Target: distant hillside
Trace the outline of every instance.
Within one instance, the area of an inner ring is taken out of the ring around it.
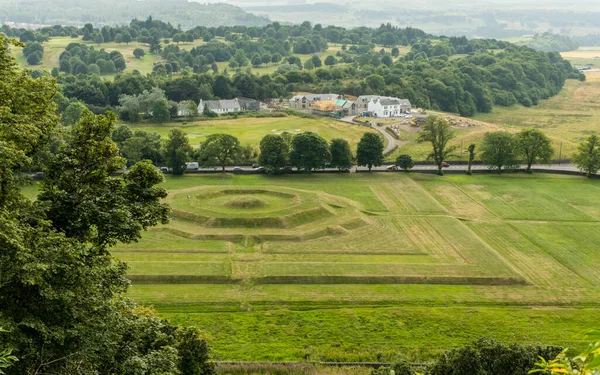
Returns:
[[[155,18],[178,25],[185,29],[200,26],[212,27],[241,25],[246,26],[264,26],[270,22],[267,18],[248,13],[238,7],[226,4],[202,4],[185,0],[168,0],[164,1],[152,0],[145,1],[129,0],[56,0],[51,2],[43,0],[0,0],[0,24],[9,21],[20,23],[53,25],[55,24],[81,26],[86,23],[92,23],[97,26],[105,25],[128,24],[132,18],[145,19],[150,15]]]

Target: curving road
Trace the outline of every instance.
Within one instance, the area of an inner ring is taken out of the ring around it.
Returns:
[[[384,155],[387,155],[394,151],[397,148],[401,147],[405,143],[392,137],[389,133],[385,131],[385,127],[378,127],[376,126],[371,128],[376,130],[381,133],[386,141],[386,145],[384,149]],[[343,122],[352,124],[356,126],[363,126],[351,121],[356,116],[347,116],[339,120]]]

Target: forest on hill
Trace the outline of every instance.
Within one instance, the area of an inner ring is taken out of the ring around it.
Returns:
[[[226,99],[241,96],[262,100],[288,97],[297,91],[323,93],[332,92],[356,96],[372,94],[408,98],[415,107],[438,110],[471,116],[478,112],[489,112],[494,105],[509,106],[516,104],[531,106],[558,93],[567,79],[586,79],[557,53],[546,53],[502,41],[433,36],[415,28],[397,28],[388,24],[375,28],[348,29],[331,26],[313,25],[309,22],[290,26],[274,23],[260,27],[237,26],[212,28],[200,26],[186,31],[150,17],[146,21],[133,20],[128,26],[94,28],[91,23],[80,29],[56,26],[33,31],[3,27],[2,32],[28,44],[28,52],[39,53],[43,48],[33,46],[55,36],[71,36],[74,40],[59,57],[60,64],[51,71],[61,85],[64,102],[80,101],[97,113],[117,109],[123,96],[139,95],[156,87],[165,92],[164,99],[172,102]],[[101,78],[97,73],[106,70],[121,72],[127,67],[118,51],[105,52],[102,43],[129,44],[133,39],[147,47],[148,53],[160,56],[160,61],[154,64],[151,74],[143,75],[138,72],[117,75],[112,82]],[[274,73],[256,76],[247,68],[274,63]],[[323,57],[332,44],[341,47],[334,56]],[[185,44],[201,40],[191,49]]]
[[[0,4],[0,24],[9,21],[17,23],[22,23],[44,25],[61,25],[82,26],[86,23],[91,23],[96,26],[125,24],[134,18],[145,18],[150,15],[184,28],[191,28],[199,25],[206,26],[232,26],[236,25],[255,26],[265,25],[269,22],[268,18],[247,13],[239,7],[223,3],[207,4],[184,0],[169,0],[168,2],[153,0],[142,1],[130,0],[109,0],[89,1],[60,0],[49,2],[38,0],[25,0],[10,1],[2,0]]]

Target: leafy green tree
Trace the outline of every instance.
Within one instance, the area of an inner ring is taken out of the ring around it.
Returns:
[[[135,50],[134,48],[133,54],[135,58],[140,59],[145,55],[145,51],[141,48],[136,48]]]
[[[133,133],[130,127],[126,125],[121,125],[114,129],[111,135],[111,139],[116,143],[118,147],[122,147],[121,146],[125,141],[133,136]]]
[[[364,134],[358,144],[357,149],[357,164],[360,166],[367,166],[370,172],[373,166],[379,166],[383,163],[384,157],[383,155],[384,145],[383,141],[379,135],[371,132]]]
[[[228,134],[210,134],[200,147],[200,160],[203,166],[221,166],[224,173],[227,164],[234,163],[239,159],[241,150],[240,141],[235,137]]]
[[[324,64],[327,66],[332,66],[337,64],[337,61],[334,56],[330,55],[328,55],[325,59]]]
[[[161,137],[156,133],[150,133],[138,130],[133,134],[122,142],[119,146],[121,153],[127,160],[127,166],[131,166],[143,160],[151,160],[156,166],[163,160],[161,152]],[[114,138],[114,132],[113,134],[113,140]]]
[[[192,150],[186,133],[181,130],[181,129],[175,129],[171,130],[163,148],[163,153],[167,166],[172,169],[172,173],[175,175],[183,175],[186,168],[186,163]]]
[[[443,175],[443,163],[446,159],[455,149],[455,147],[449,147],[448,142],[456,136],[450,128],[450,123],[446,120],[440,117],[434,116],[429,116],[422,128],[422,131],[418,139],[419,143],[429,142],[432,146],[432,151],[428,156],[428,160],[433,160],[438,168],[437,175]]]
[[[537,366],[527,374],[546,374],[551,375],[555,374],[576,375],[597,375],[600,371],[600,329],[595,329],[588,332],[586,332],[584,336],[586,340],[591,342],[584,351],[575,357],[570,358],[567,354],[567,350],[564,350],[560,353],[552,360],[547,360],[544,358],[551,358],[551,356],[548,357],[540,355],[540,361],[534,364]]]
[[[54,227],[68,236],[104,247],[114,245],[116,241],[129,242],[139,239],[141,230],[154,225],[167,222],[168,207],[160,203],[160,199],[166,197],[165,189],[153,189],[154,185],[162,182],[162,175],[157,172],[151,163],[140,163],[121,179],[111,179],[110,176],[125,166],[125,160],[121,157],[117,146],[110,138],[116,118],[111,114],[104,116],[95,116],[86,110],[81,120],[74,128],[66,146],[48,165],[42,190],[37,200],[47,205],[47,215]],[[149,189],[142,195],[136,196],[136,190]],[[146,216],[130,216],[136,213],[146,212]],[[69,214],[60,213],[65,209]]]
[[[12,355],[12,349],[8,348],[4,348],[6,349],[0,349],[0,374],[5,374],[4,370],[10,367],[16,362],[19,360],[16,356]],[[4,330],[1,326],[0,328],[0,333],[6,333],[9,331]]]
[[[319,56],[315,55],[314,54],[311,58],[312,63],[315,68],[318,68],[322,66],[322,61]]]
[[[254,55],[251,61],[251,64],[256,67],[257,67],[263,64],[262,59],[260,55],[256,54],[257,55]]]
[[[481,147],[481,156],[483,161],[490,169],[494,169],[501,173],[503,169],[510,169],[518,166],[517,155],[518,157],[518,145],[515,137],[510,133],[502,131],[496,132],[485,133]]]
[[[457,375],[491,374],[498,375],[527,375],[529,370],[533,367],[539,357],[550,358],[561,352],[561,348],[550,346],[524,346],[515,344],[507,345],[491,339],[480,339],[465,347],[451,350],[445,353],[435,362],[428,367],[428,375],[444,375],[448,374]]]
[[[353,163],[353,155],[349,143],[345,139],[337,138],[331,140],[330,144],[331,160],[331,167],[336,168],[340,170],[348,170],[352,167]]]
[[[591,135],[588,139],[580,144],[576,153],[572,156],[571,160],[581,171],[585,173],[588,178],[600,170],[600,137],[596,135]]]
[[[414,164],[411,156],[410,155],[402,154],[404,155],[400,155],[396,158],[395,165],[399,167],[405,171],[406,172],[414,167]]]
[[[537,129],[524,129],[517,135],[516,139],[520,154],[524,155],[527,166],[526,172],[531,173],[531,165],[537,162],[546,163],[550,162],[553,152],[550,139],[541,131]]]
[[[468,150],[469,156],[467,170],[467,175],[472,175],[472,171],[471,169],[473,160],[474,160],[476,153],[475,148],[476,150],[476,146],[475,144],[471,144],[468,146]]]
[[[267,173],[274,174],[278,173],[283,168],[287,166],[287,162],[289,149],[289,145],[282,136],[274,134],[268,134],[263,137],[260,143],[260,149],[259,164],[266,169]]]
[[[82,117],[83,113],[87,110],[87,107],[82,103],[78,101],[74,101],[69,104],[64,111],[61,116],[61,121],[64,125],[68,126],[73,125],[79,122]]]
[[[294,136],[292,140],[290,156],[289,159],[290,163],[298,169],[306,172],[310,172],[317,168],[324,168],[326,164],[331,161],[331,155],[327,141],[325,140],[317,134],[312,132],[304,132]]]
[[[102,34],[98,32],[94,37],[94,41],[97,45],[98,44],[104,43],[104,38]]]
[[[41,54],[37,51],[36,51],[27,56],[27,58],[26,60],[29,65],[39,65],[41,62],[41,58],[42,60]]]
[[[159,100],[152,103],[152,121],[160,123],[166,122],[170,120],[170,113],[168,101],[166,100]]]

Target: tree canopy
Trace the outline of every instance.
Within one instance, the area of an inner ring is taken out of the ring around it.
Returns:
[[[331,154],[328,143],[321,137],[319,135],[312,132],[304,132],[293,136],[292,143],[289,159],[290,163],[298,169],[306,172],[310,172],[317,168],[324,168],[331,160]]]
[[[360,166],[367,166],[370,172],[373,166],[378,166],[382,164],[384,159],[383,153],[384,145],[382,138],[378,134],[372,133],[365,133],[359,142],[357,148],[357,164]]]

